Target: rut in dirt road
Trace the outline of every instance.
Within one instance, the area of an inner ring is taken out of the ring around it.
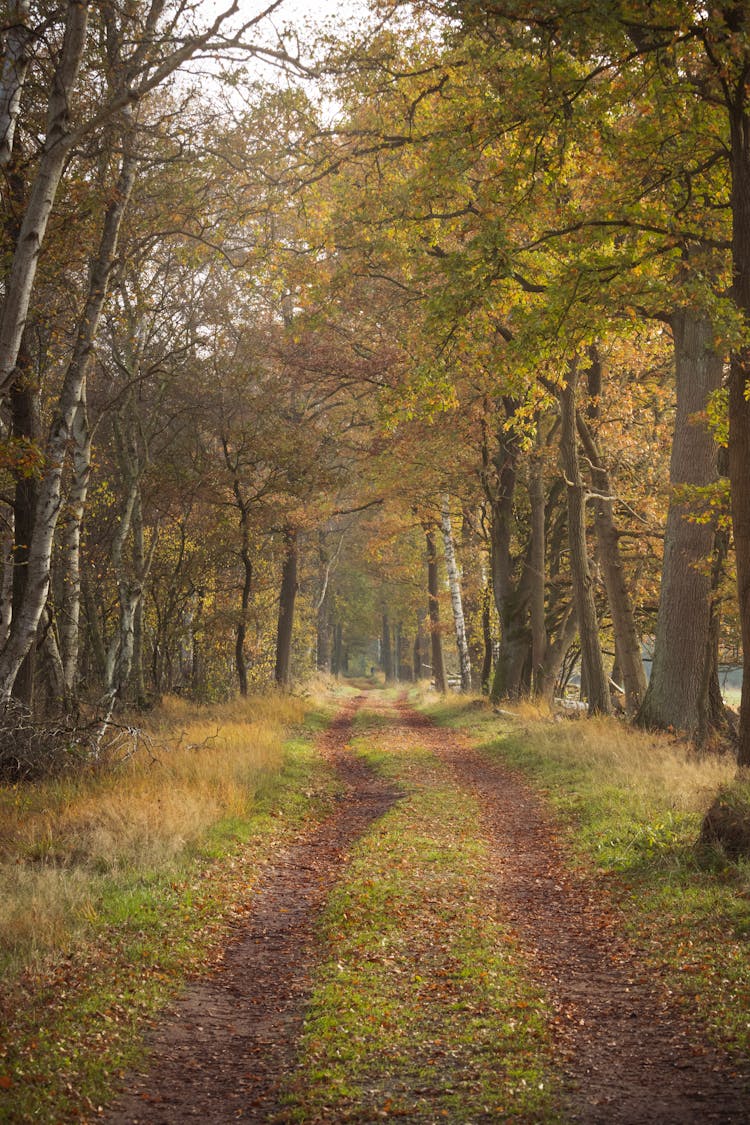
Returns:
[[[474,751],[461,735],[439,728],[400,701],[396,721],[449,766],[458,785],[476,796],[482,809],[483,827],[494,861],[496,893],[503,911],[532,955],[542,985],[554,1005],[560,1061],[570,1092],[569,1120],[600,1125],[695,1125],[750,1122],[750,1089],[747,1078],[706,1041],[699,1026],[690,1024],[657,980],[648,980],[642,958],[618,930],[603,895],[590,880],[573,874],[556,839],[556,826],[540,798],[509,770]]]
[[[134,1079],[125,1094],[105,1119],[111,1125],[175,1125],[198,1118],[209,1125],[223,1125],[231,1121],[270,1122],[278,1116],[281,1083],[293,1066],[313,969],[321,956],[315,941],[315,928],[321,909],[345,862],[346,853],[369,826],[395,803],[399,793],[346,751],[354,715],[362,700],[356,699],[345,708],[319,742],[323,754],[334,765],[346,788],[335,812],[313,832],[291,846],[265,869],[249,923],[228,949],[221,972],[189,988],[151,1040],[150,1073]]]

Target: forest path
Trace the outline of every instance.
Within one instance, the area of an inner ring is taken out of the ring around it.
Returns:
[[[152,1066],[105,1119],[113,1125],[171,1125],[200,1118],[210,1125],[237,1120],[260,1122],[308,1120],[304,1110],[304,1066],[299,1070],[299,1037],[318,966],[339,954],[326,949],[315,929],[332,888],[345,877],[347,852],[359,841],[367,849],[367,829],[393,806],[399,793],[393,784],[378,777],[348,749],[355,715],[363,704],[379,719],[371,742],[394,755],[419,747],[433,754],[443,781],[475,799],[481,812],[478,830],[487,848],[492,909],[509,922],[527,967],[551,1007],[555,1062],[563,1076],[566,1101],[560,1115],[528,1116],[528,1121],[552,1120],[620,1125],[691,1125],[704,1122],[750,1122],[750,1108],[743,1080],[686,1019],[659,978],[649,978],[640,955],[622,935],[615,912],[595,884],[570,866],[552,816],[542,800],[504,765],[476,752],[462,734],[436,726],[401,699],[395,702],[377,691],[350,702],[320,742],[345,782],[347,790],[333,817],[282,854],[267,871],[246,929],[227,952],[223,972],[190,988],[152,1039]],[[392,1114],[414,1122],[527,1120],[516,1113],[468,1114],[431,1108],[422,1090],[412,1113],[394,1109]],[[365,1098],[309,1117],[316,1122],[373,1122],[392,1115]],[[281,1103],[285,1089],[297,1091],[297,1112]],[[410,1047],[415,1059],[427,1048],[419,1041]]]
[[[661,981],[649,976],[642,957],[624,936],[617,917],[592,880],[574,868],[566,858],[559,828],[541,798],[510,769],[472,750],[463,736],[436,726],[401,700],[397,703],[400,729],[408,728],[416,740],[433,751],[451,769],[457,785],[475,794],[482,812],[481,829],[489,845],[494,875],[494,887],[503,914],[511,923],[554,1012],[554,1033],[558,1058],[569,1093],[570,1120],[605,1125],[688,1125],[712,1122],[750,1122],[750,1104],[747,1080],[706,1041],[700,1027],[689,1022]]]
[[[150,1039],[150,1070],[131,1079],[129,1089],[104,1119],[112,1125],[178,1125],[191,1119],[214,1125],[236,1121],[272,1121],[278,1109],[281,1085],[294,1063],[312,972],[320,956],[315,937],[316,924],[331,888],[340,875],[349,849],[398,798],[398,791],[347,751],[353,720],[364,698],[358,697],[347,704],[319,740],[319,749],[335,768],[344,787],[335,812],[318,827],[287,848],[263,872],[255,900],[255,907],[238,939],[229,946],[220,972],[191,986],[173,1006],[167,1019]]]

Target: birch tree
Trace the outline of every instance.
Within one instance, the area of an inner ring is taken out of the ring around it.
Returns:
[[[441,508],[441,528],[444,551],[459,658],[461,689],[464,693],[471,691],[471,663],[464,616],[460,577],[457,562],[451,522],[449,496],[443,496]]]
[[[47,470],[40,486],[26,567],[26,587],[0,659],[0,698],[7,699],[36,633],[49,589],[51,552],[61,505],[61,481],[73,419],[85,420],[79,409],[117,248],[120,228],[139,166],[134,108],[190,58],[214,48],[219,29],[237,9],[236,3],[215,18],[204,31],[174,38],[174,30],[190,13],[192,6],[181,1],[172,11],[160,0],[129,12],[120,23],[113,9],[105,8],[103,15],[108,66],[105,103],[76,122],[73,118],[77,79],[87,40],[89,4],[70,0],[67,6],[61,46],[54,60],[48,96],[46,135],[30,185],[7,280],[0,322],[0,405],[14,383],[19,350],[33,292],[38,262],[67,160],[74,144],[119,115],[121,122],[122,153],[118,175],[102,226],[98,251],[93,255],[87,297],[79,318],[77,337],[58,400],[52,411],[53,419],[45,450]],[[11,36],[5,43],[9,70],[15,65],[18,93],[21,89],[16,47]],[[8,101],[6,136],[11,136],[18,112],[12,91]],[[245,30],[259,22],[259,15],[245,24]],[[68,637],[67,648],[69,671],[71,644]]]

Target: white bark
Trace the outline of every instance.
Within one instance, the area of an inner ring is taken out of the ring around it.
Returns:
[[[7,396],[14,374],[42,244],[71,143],[69,108],[86,40],[89,5],[81,0],[69,0],[64,37],[59,62],[54,75],[48,102],[46,137],[13,256],[0,323],[0,396]]]
[[[0,170],[6,170],[12,157],[16,125],[20,107],[21,96],[29,64],[28,46],[30,41],[28,22],[30,4],[28,0],[10,0],[8,6],[7,21],[9,26],[5,39],[5,50],[0,78]]]
[[[441,528],[444,545],[444,551],[459,657],[460,667],[461,689],[466,692],[471,691],[471,664],[464,617],[460,580],[456,558],[450,517],[449,498],[444,495],[441,512]]]
[[[2,535],[0,539],[0,552],[2,556],[2,578],[0,582],[0,647],[6,643],[10,631],[12,615],[13,567],[14,559],[14,520],[12,508],[8,507],[7,523],[4,521]]]
[[[27,582],[22,605],[12,626],[10,637],[0,656],[0,699],[9,699],[18,670],[33,642],[49,589],[51,553],[61,505],[61,480],[73,421],[80,402],[117,245],[120,226],[135,178],[136,161],[127,145],[113,200],[106,213],[98,254],[92,266],[88,298],[79,323],[76,342],[65,376],[56,415],[53,421],[46,451],[47,472],[39,488],[36,517],[27,566]]]
[[[60,614],[60,645],[65,692],[69,699],[75,692],[78,664],[81,593],[81,571],[80,564],[81,528],[88,492],[91,467],[91,437],[86,406],[84,382],[79,402],[74,415],[71,430],[73,445],[73,477],[68,495],[61,539],[61,564],[63,572],[63,590]]]
[[[110,98],[86,120],[73,127],[69,116],[71,102],[86,42],[90,0],[68,0],[63,41],[48,100],[46,135],[14,253],[0,323],[0,404],[7,395],[12,381],[22,334],[28,311],[40,253],[66,161],[71,148],[76,142],[119,114],[131,112],[133,106],[158,87],[189,59],[215,42],[222,25],[239,10],[237,0],[217,15],[205,32],[185,38],[179,47],[160,58],[154,57],[159,45],[157,24],[164,8],[162,0],[155,0],[149,12],[139,45],[129,60],[125,73],[141,72],[132,88],[127,82],[114,90]],[[15,84],[17,88],[14,102],[12,81],[7,112],[16,123],[20,87],[16,71]],[[245,29],[253,27],[281,1],[276,0],[266,10],[245,23]],[[243,45],[248,52],[253,46]]]

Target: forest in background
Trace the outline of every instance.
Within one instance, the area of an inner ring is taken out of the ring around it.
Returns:
[[[666,0],[375,4],[353,32],[322,27],[304,37],[279,4],[214,14],[188,0],[112,3],[9,1],[0,82],[3,301],[0,327],[2,594],[0,602],[0,693],[5,711],[0,759],[6,779],[46,774],[69,760],[72,736],[86,757],[99,752],[103,728],[90,720],[173,693],[209,701],[322,671],[366,670],[379,658],[386,680],[431,675],[446,690],[444,641],[456,682],[501,698],[553,697],[577,667],[590,714],[621,709],[644,726],[683,730],[704,746],[732,737],[742,766],[750,764],[750,689],[735,720],[722,701],[718,669],[750,652],[750,351],[750,15],[744,2],[711,5]],[[654,650],[648,686],[642,659],[644,643]]]

